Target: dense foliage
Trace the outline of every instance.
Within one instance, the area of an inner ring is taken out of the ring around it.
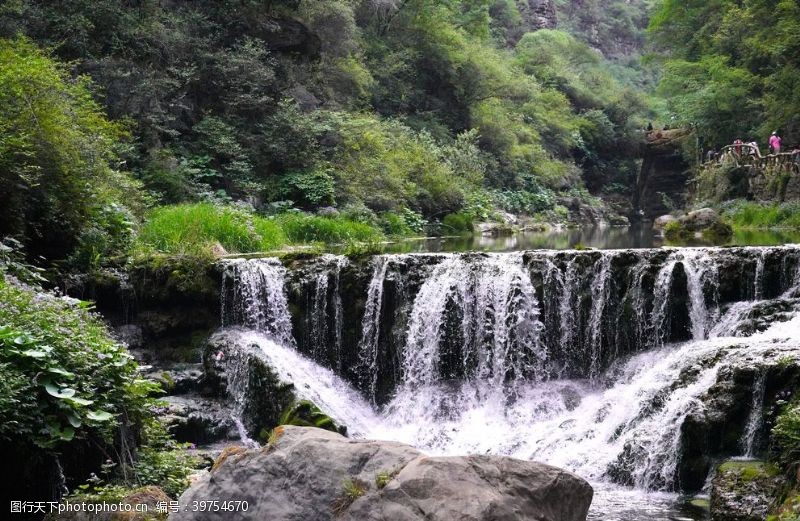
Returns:
[[[23,481],[11,487],[18,494],[26,487],[38,486],[49,487],[47,483],[30,483],[28,477],[47,456],[64,457],[71,462],[63,467],[67,480],[85,480],[91,471],[104,476],[79,489],[85,492],[102,493],[123,492],[133,486],[158,485],[174,497],[188,486],[188,475],[200,462],[172,439],[163,426],[153,415],[159,405],[153,397],[159,385],[141,378],[138,365],[127,351],[111,338],[105,325],[83,302],[57,296],[17,282],[3,273],[20,272],[6,257],[0,259],[0,405],[2,453],[5,460],[28,459]],[[100,466],[96,454],[104,455],[106,463]],[[82,453],[94,455],[76,463]]]
[[[137,422],[146,414],[147,398],[154,386],[138,377],[137,365],[122,347],[110,339],[104,325],[81,306],[46,294],[39,294],[0,279],[0,372],[7,391],[3,393],[3,423],[0,427],[0,437],[12,441],[21,437],[42,448],[55,449],[76,437],[96,437],[107,443],[112,443],[118,426]]]
[[[725,145],[738,138],[748,141],[755,140],[764,145],[773,130],[782,134],[786,145],[800,143],[800,97],[797,86],[800,81],[800,6],[795,0],[749,0],[744,2],[731,0],[663,0],[651,23],[651,31],[665,58],[661,93],[668,98],[671,110],[679,122],[695,124],[708,144],[715,146]]]
[[[129,240],[132,225],[130,212],[120,201],[136,205],[136,185],[115,169],[118,163],[114,148],[122,133],[122,128],[106,119],[100,106],[92,100],[87,77],[72,78],[65,69],[51,60],[31,42],[25,39],[0,40],[0,209],[0,236],[14,234],[25,240],[28,250],[59,260],[71,253],[81,257],[94,257],[118,250]]]
[[[503,204],[487,190],[508,194],[506,199],[550,198],[552,204],[522,211],[555,210],[555,194],[578,187],[569,197],[581,197],[584,181],[590,190],[628,191],[633,183],[636,131],[646,123],[647,103],[638,90],[643,82],[634,54],[629,63],[611,62],[565,32],[538,29],[521,3],[511,0],[379,0],[170,2],[103,0],[45,1],[15,0],[0,6],[0,34],[3,40],[1,127],[6,137],[0,150],[0,179],[8,186],[10,215],[0,232],[24,237],[29,247],[47,244],[49,258],[70,255],[84,268],[127,248],[140,211],[135,197],[121,193],[133,185],[117,169],[124,168],[140,181],[151,204],[245,201],[265,215],[287,207],[311,211],[333,205],[351,212],[412,212],[430,221],[470,208],[471,200],[490,201],[489,214]],[[595,5],[591,24],[620,40],[638,46],[646,2],[606,11]],[[561,4],[567,27],[578,30],[587,24],[567,6]],[[90,91],[114,121],[124,121],[124,127],[104,119]],[[41,207],[21,204],[27,197],[42,201]],[[59,241],[41,241],[49,233],[57,234]],[[126,128],[131,138],[121,145]]]

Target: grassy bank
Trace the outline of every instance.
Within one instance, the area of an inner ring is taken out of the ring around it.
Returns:
[[[800,230],[800,203],[769,204],[743,201],[736,201],[722,208],[722,216],[736,229],[777,229]]]
[[[152,211],[139,232],[136,249],[140,252],[157,252],[169,254],[203,255],[210,254],[216,245],[220,245],[229,253],[245,253],[280,250],[286,247],[308,245],[312,246],[337,245],[374,244],[387,238],[378,223],[364,222],[342,216],[322,216],[299,213],[287,213],[265,217],[234,206],[222,206],[209,203],[196,203],[160,207]]]

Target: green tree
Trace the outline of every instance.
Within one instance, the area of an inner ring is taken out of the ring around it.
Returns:
[[[99,106],[92,100],[89,81],[86,77],[71,78],[64,68],[24,37],[12,40],[0,40],[0,205],[3,209],[0,234],[20,237],[31,253],[46,255],[50,258],[63,259],[76,249],[84,233],[103,233],[115,237],[125,232],[118,216],[128,214],[121,201],[136,204],[136,186],[128,177],[117,170],[120,163],[114,147],[124,133],[122,127],[107,120]],[[96,252],[107,255],[112,251]]]

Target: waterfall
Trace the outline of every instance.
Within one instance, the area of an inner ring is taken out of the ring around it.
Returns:
[[[343,311],[340,287],[340,277],[342,269],[349,264],[347,257],[327,254],[321,256],[313,274],[310,275],[310,285],[312,289],[307,292],[306,307],[306,327],[308,339],[308,349],[315,360],[321,361],[332,360],[332,365],[341,371],[342,365],[342,359],[341,355],[342,347]]]
[[[683,253],[684,260],[683,264],[687,279],[687,287],[689,295],[689,312],[691,320],[692,338],[696,340],[704,339],[709,331],[712,321],[718,311],[715,306],[718,301],[718,275],[717,266],[713,256],[703,249]],[[714,307],[710,310],[707,304],[705,294],[706,285],[711,286],[711,302]]]
[[[573,345],[575,339],[576,331],[580,329],[580,314],[576,312],[577,304],[576,306],[577,294],[576,287],[578,280],[576,257],[568,262],[563,278],[562,293],[560,298],[561,336],[561,347],[564,352],[568,352]]]
[[[404,383],[412,387],[432,384],[444,377],[459,376],[491,381],[495,386],[501,386],[526,376],[539,375],[548,356],[538,337],[543,326],[539,318],[539,303],[521,254],[508,255],[489,255],[476,260],[468,260],[460,256],[450,256],[436,266],[417,294],[410,315],[403,356]],[[455,308],[460,326],[455,342],[451,342],[450,352],[443,352],[445,330],[449,323],[448,308]]]
[[[767,249],[761,248],[756,259],[756,264],[753,285],[753,292],[754,300],[759,300],[763,299],[764,293],[764,274]]]
[[[705,249],[681,249],[672,253],[666,260],[658,273],[654,289],[654,305],[651,319],[654,329],[651,345],[663,345],[671,335],[668,326],[670,315],[670,299],[675,268],[680,264],[686,276],[689,300],[688,305],[692,339],[699,340],[705,339],[717,314],[718,290],[718,270],[713,256]],[[706,291],[710,287],[712,309],[708,307]]]
[[[709,337],[713,338],[731,336],[738,336],[737,330],[742,322],[760,301],[742,301],[732,305],[721,317],[713,327],[709,333]]]
[[[249,260],[238,259],[225,262],[223,266],[222,287],[222,325],[243,325],[249,328],[266,333],[278,341],[287,345],[294,345],[291,322],[285,287],[285,269],[279,260],[270,258]]]
[[[644,279],[647,273],[650,263],[649,257],[642,257],[636,265],[631,269],[630,276],[631,283],[630,290],[630,305],[635,314],[635,341],[637,345],[644,346],[648,345],[648,331],[649,325],[647,313],[647,291],[644,286]],[[620,333],[622,324],[618,323],[622,318],[621,314],[618,318],[617,333]]]
[[[502,454],[560,465],[594,481],[620,481],[647,490],[675,490],[682,454],[681,428],[688,416],[703,413],[706,393],[733,367],[750,368],[754,357],[771,364],[784,357],[800,358],[800,315],[791,311],[762,332],[740,339],[753,328],[743,328],[755,306],[766,303],[738,299],[782,293],[785,300],[800,288],[800,265],[795,247],[764,249],[701,249],[536,252],[491,254],[414,254],[374,256],[367,270],[341,257],[327,256],[312,261],[301,271],[303,300],[311,310],[312,354],[318,360],[326,349],[336,353],[339,364],[323,366],[297,352],[293,338],[286,290],[287,270],[276,260],[232,261],[223,266],[223,323],[248,327],[237,342],[255,349],[285,381],[294,383],[298,396],[311,400],[357,436],[403,441],[433,454]],[[744,455],[753,455],[761,422],[766,373],[760,372],[754,384],[751,411],[741,443]],[[363,305],[359,326],[343,338],[344,316],[352,317],[338,280],[346,271],[348,288]],[[246,381],[232,366],[229,385],[238,395]],[[674,314],[681,313],[687,331],[672,332]],[[741,259],[748,259],[751,279],[742,281]],[[775,291],[779,273],[783,284]]]
[[[755,454],[757,435],[763,423],[763,411],[766,383],[766,369],[760,369],[756,375],[754,380],[752,398],[750,411],[744,433],[742,437],[741,444],[744,458],[753,458]]]
[[[589,321],[589,334],[588,334],[590,350],[590,378],[595,379],[599,375],[603,337],[602,337],[603,313],[609,297],[609,283],[611,263],[611,257],[608,253],[603,253],[595,265],[594,271],[595,273],[591,288],[591,296],[592,300],[591,313]]]
[[[383,300],[384,283],[389,265],[390,256],[379,256],[375,258],[373,273],[368,289],[365,311],[362,322],[362,336],[358,347],[360,372],[368,387],[371,400],[375,403],[376,399],[378,346],[380,334],[380,322]]]

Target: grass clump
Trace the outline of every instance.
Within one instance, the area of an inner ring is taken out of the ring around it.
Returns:
[[[159,207],[151,212],[139,235],[139,242],[158,251],[175,254],[192,254],[205,253],[214,243],[218,243],[230,252],[247,252],[256,251],[261,248],[262,238],[257,232],[250,215],[244,211],[233,207],[216,205],[211,203],[199,203]]]
[[[196,203],[160,207],[152,211],[140,231],[138,239],[138,250],[145,252],[159,252],[172,255],[211,256],[216,245],[221,245],[227,253],[248,253],[272,251],[292,246],[311,245],[334,245],[373,244],[384,240],[384,233],[375,225],[337,215],[329,216],[310,215],[298,212],[287,212],[275,216],[265,217],[235,206],[206,203]]]
[[[349,508],[352,503],[367,492],[369,485],[362,480],[355,478],[351,479],[344,481],[342,493],[333,501],[332,508],[333,513],[337,516],[342,514]]]
[[[291,242],[295,244],[305,244],[319,242],[327,244],[345,244],[353,242],[375,242],[383,240],[383,234],[379,229],[369,224],[334,216],[319,216],[296,213],[286,213],[276,217],[276,221]]]
[[[749,228],[760,229],[777,228],[800,229],[800,204],[796,203],[770,204],[742,201],[737,201],[724,209],[723,216],[736,228]]]
[[[375,484],[378,489],[382,489],[386,487],[391,480],[397,475],[398,469],[391,471],[382,471],[377,474],[375,478]]]

